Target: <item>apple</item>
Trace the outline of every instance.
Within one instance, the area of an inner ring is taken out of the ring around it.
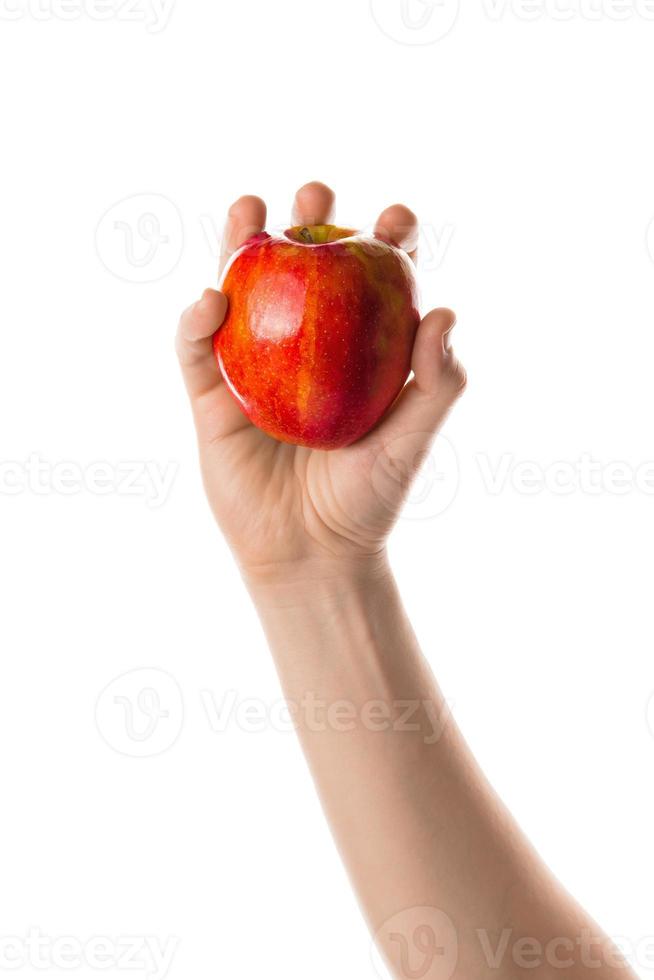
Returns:
[[[369,431],[393,403],[408,377],[414,340],[419,320],[417,287],[411,261],[403,251],[387,241],[330,225],[295,227],[275,237],[264,232],[251,237],[230,259],[220,286],[230,302],[225,321],[214,337],[214,349],[222,375],[244,413],[254,424],[278,440],[319,449],[335,449],[353,443]]]

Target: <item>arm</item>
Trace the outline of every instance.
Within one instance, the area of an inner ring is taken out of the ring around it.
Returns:
[[[448,343],[455,317],[447,310],[431,311],[419,327],[413,354],[413,378],[379,427],[353,446],[327,454],[277,443],[250,425],[221,382],[211,351],[211,336],[225,317],[226,297],[210,289],[181,319],[177,347],[194,413],[206,488],[215,516],[227,536],[262,621],[327,816],[365,914],[395,977],[445,980],[517,975],[609,980],[629,974],[606,939],[551,876],[485,780],[453,722],[405,615],[387,560],[385,542],[408,489],[403,475],[412,471],[463,388],[465,377]],[[229,211],[225,256],[265,224],[265,205],[257,198],[243,198]],[[417,223],[409,210],[397,205],[381,214],[376,231],[414,253]],[[324,185],[311,184],[297,193],[295,223],[328,221],[334,197]]]
[[[481,773],[456,726],[414,636],[386,561],[381,559],[366,569],[329,571],[329,575],[249,583],[328,820],[370,926],[397,977],[460,978],[525,975],[541,977],[624,977],[629,973],[600,932],[547,871]]]

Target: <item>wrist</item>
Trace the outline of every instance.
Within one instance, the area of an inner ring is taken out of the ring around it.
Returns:
[[[372,555],[341,557],[315,557],[293,561],[240,565],[241,574],[255,605],[287,608],[338,601],[358,592],[367,591],[393,580],[387,553],[384,549]]]

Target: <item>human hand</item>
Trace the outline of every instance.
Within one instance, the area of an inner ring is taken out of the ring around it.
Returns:
[[[332,577],[374,567],[385,557],[385,541],[398,515],[414,474],[447,414],[465,386],[465,373],[449,346],[449,335],[456,318],[448,309],[432,310],[420,323],[411,357],[413,376],[379,424],[361,440],[345,448],[326,452],[278,442],[251,424],[230,393],[219,372],[211,343],[227,312],[227,298],[220,292],[207,288],[201,299],[183,313],[175,344],[195,419],[203,478],[209,502],[247,580],[304,581],[325,575]],[[223,244],[221,270],[234,250],[265,227],[266,207],[262,199],[246,195],[230,207]],[[298,190],[293,209],[293,223],[304,225],[329,223],[335,198],[328,187],[314,181]],[[403,248],[415,259],[418,220],[403,205],[395,205],[382,212],[373,232]]]

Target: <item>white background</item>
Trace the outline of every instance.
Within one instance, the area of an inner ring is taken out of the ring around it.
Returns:
[[[654,744],[652,582],[654,484],[651,385],[654,339],[654,162],[652,119],[654,5],[628,0],[531,0],[523,6],[487,0],[402,7],[400,0],[257,0],[126,5],[120,0],[0,0],[3,155],[1,225],[2,591],[0,925],[1,937],[25,937],[31,926],[50,939],[140,936],[179,942],[167,977],[375,978],[368,939],[294,740],[272,717],[259,733],[245,729],[241,702],[254,698],[268,713],[280,695],[256,619],[202,495],[189,416],[171,344],[178,313],[215,279],[217,236],[232,198],[258,192],[269,202],[271,226],[284,225],[296,186],[320,178],[337,190],[339,221],[367,226],[384,206],[403,199],[421,216],[423,307],[446,304],[458,311],[456,344],[471,379],[438,450],[393,537],[394,566],[420,638],[465,733],[494,783],[548,862],[609,933],[641,951],[637,970],[654,978],[651,883],[654,872]],[[150,688],[169,715],[141,742],[124,728],[131,698],[136,733],[146,734],[151,700],[139,714],[136,695]],[[67,976],[48,955],[50,973],[25,964],[13,976]],[[173,481],[162,496],[143,467],[146,463]],[[134,463],[143,480],[128,492],[123,463]],[[85,965],[76,977],[125,976]]]

